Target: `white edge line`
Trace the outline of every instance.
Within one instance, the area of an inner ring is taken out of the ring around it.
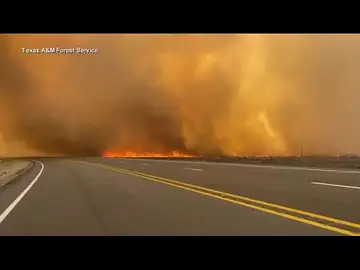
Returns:
[[[183,168],[186,170],[200,171],[202,171],[202,169],[196,168]]]
[[[158,162],[180,163],[189,164],[209,165],[222,166],[240,167],[259,168],[267,169],[290,170],[307,171],[328,172],[336,173],[353,174],[360,174],[360,170],[357,171],[353,170],[347,170],[325,169],[318,168],[302,167],[282,166],[270,165],[260,165],[248,164],[230,163],[218,162],[196,161],[174,160],[161,160],[139,159],[135,159],[127,158],[127,160],[135,161],[139,161]]]
[[[341,185],[335,184],[326,183],[318,182],[311,182],[312,184],[319,185],[329,186],[338,187],[353,189],[360,189],[360,187],[354,186]]]
[[[0,216],[0,225],[10,213],[16,206],[27,193],[32,187],[36,182],[38,180],[42,173],[44,168],[44,164],[38,161],[33,161],[38,163],[42,166],[41,167],[40,171],[34,179],[28,186],[8,207]]]

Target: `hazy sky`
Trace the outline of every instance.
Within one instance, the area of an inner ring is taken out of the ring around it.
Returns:
[[[360,36],[356,35],[10,35],[1,35],[0,43],[0,155],[59,154],[100,154],[106,151],[164,152],[176,150],[188,153],[204,154],[281,155],[299,154],[302,147],[307,154],[324,153],[328,154],[351,153],[360,153]],[[98,53],[85,55],[24,54],[21,48],[40,48],[45,47],[71,48],[76,47],[100,49]]]

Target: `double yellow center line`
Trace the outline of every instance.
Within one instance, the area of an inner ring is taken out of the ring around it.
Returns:
[[[200,194],[206,196],[233,203],[239,205],[257,210],[292,220],[317,227],[345,235],[352,236],[360,236],[360,234],[343,228],[335,227],[340,225],[351,229],[360,230],[360,224],[350,222],[317,214],[296,209],[245,197],[195,185],[147,174],[135,171],[128,170],[116,167],[108,166],[96,163],[91,163],[82,161],[78,161],[83,163],[122,173],[165,184],[171,186]],[[329,225],[325,223],[337,224],[335,225]]]

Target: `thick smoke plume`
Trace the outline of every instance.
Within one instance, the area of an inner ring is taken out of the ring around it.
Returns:
[[[299,155],[302,148],[306,154],[327,154],[360,153],[360,36],[354,35],[1,35],[0,43],[0,155],[99,155],[106,151],[123,151],[164,153],[173,151],[201,155]],[[44,47],[72,48],[76,47],[100,49],[97,54],[24,54],[21,48],[40,48]]]

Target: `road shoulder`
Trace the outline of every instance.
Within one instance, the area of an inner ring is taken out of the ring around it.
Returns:
[[[34,166],[32,161],[18,160],[3,160],[0,164],[0,189],[4,186],[9,184],[19,176]]]

